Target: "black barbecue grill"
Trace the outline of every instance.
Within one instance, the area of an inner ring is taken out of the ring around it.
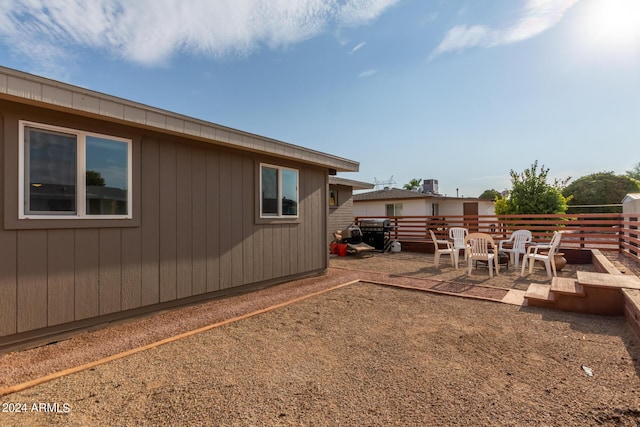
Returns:
[[[361,219],[358,224],[362,234],[362,241],[380,251],[390,251],[391,247],[391,242],[390,233],[392,230],[391,221],[388,219]]]

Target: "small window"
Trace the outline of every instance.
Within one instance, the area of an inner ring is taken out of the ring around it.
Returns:
[[[386,204],[386,216],[402,216],[402,204]]]
[[[21,139],[20,152],[20,218],[131,218],[131,140],[32,123],[20,122]]]
[[[298,218],[298,170],[263,164],[260,165],[260,181],[261,195],[260,200],[261,218]]]
[[[338,191],[333,189],[329,191],[329,205],[332,207],[337,207],[338,205]]]

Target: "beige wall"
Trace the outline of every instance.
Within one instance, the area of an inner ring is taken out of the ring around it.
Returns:
[[[470,201],[462,199],[447,199],[439,203],[440,207],[440,215],[453,215],[451,216],[463,215],[465,202],[470,203],[478,203],[478,215],[494,215],[495,211],[494,206],[495,206],[494,202],[488,201],[475,201],[477,200]]]
[[[627,213],[631,214],[632,213],[640,213],[640,199],[632,199],[622,204],[624,205],[623,206],[623,213],[627,214]]]
[[[401,199],[403,200],[387,201],[383,200],[371,201],[361,201],[355,202],[353,208],[354,216],[386,216],[385,204],[403,203],[403,216],[432,216],[432,204],[436,202],[439,206],[439,215],[446,216],[454,216],[463,215],[463,203],[469,201],[464,199]],[[494,203],[490,201],[478,201],[478,215],[492,215],[495,213],[494,208]]]
[[[424,216],[431,215],[431,203],[425,203],[425,200],[419,199],[401,199],[403,200],[385,201],[381,200],[373,201],[359,201],[354,203],[353,211],[355,216],[378,216],[382,217],[386,216],[386,204],[402,204],[403,216],[411,215]]]
[[[337,195],[337,206],[329,206],[329,215],[328,238],[330,243],[333,239],[333,233],[337,230],[342,230],[349,226],[353,221],[353,202],[352,187],[347,186],[330,184],[328,189],[336,191]]]

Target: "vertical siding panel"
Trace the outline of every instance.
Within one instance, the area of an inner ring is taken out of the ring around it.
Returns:
[[[252,158],[244,157],[242,167],[243,171],[242,205],[243,239],[242,237],[243,259],[243,285],[255,282],[254,273],[254,261],[255,257],[254,250],[255,245],[254,238],[254,218],[255,214],[254,205],[255,196],[254,185],[254,163]]]
[[[17,247],[17,333],[40,328],[47,326],[47,309],[48,305],[47,298],[47,232],[43,230],[27,230],[18,232]]]
[[[141,261],[142,257],[141,248],[141,232],[140,228],[127,228],[122,230],[122,309],[125,310],[141,307],[142,303],[142,272]]]
[[[304,185],[303,185],[305,197],[305,205],[306,207],[304,215],[304,235],[303,240],[305,243],[303,250],[304,254],[304,262],[303,271],[306,272],[311,269],[313,262],[312,239],[312,229],[313,211],[314,207],[311,195],[312,190],[312,186],[310,172],[306,167],[304,170]]]
[[[177,202],[176,195],[177,191],[176,180],[176,144],[164,141],[160,145],[160,173],[159,177],[160,197],[160,210],[159,214],[160,224],[160,301],[163,302],[176,299],[177,293],[176,287],[177,283]]]
[[[219,180],[220,184],[219,188],[220,200],[219,208],[220,216],[219,242],[220,246],[220,285],[221,289],[225,289],[231,286],[232,280],[232,261],[231,256],[232,240],[232,232],[231,234],[233,211],[232,213],[231,193],[235,190],[232,189],[231,172],[231,156],[227,153],[221,153],[220,158],[219,173]]]
[[[283,248],[283,231],[286,226],[279,224],[271,226],[271,236],[273,249],[273,253],[272,262],[273,266],[272,277],[282,277],[283,255],[284,257]]]
[[[325,213],[327,206],[323,204],[325,189],[325,181],[323,176],[319,170],[314,171],[316,185],[316,189],[314,193],[317,207],[315,214],[317,220],[314,222],[315,232],[314,240],[315,244],[315,251],[314,251],[317,261],[317,268],[319,269],[324,268],[324,252],[323,250],[326,246],[326,217]]]
[[[316,184],[315,175],[313,170],[307,170],[308,190],[308,199],[310,203],[310,209],[308,221],[309,229],[309,237],[307,250],[309,251],[309,257],[310,263],[308,266],[309,271],[317,268],[317,261],[318,259],[316,238],[317,222],[319,217],[318,210],[322,208],[317,205],[316,190]]]
[[[313,169],[314,185],[313,198],[315,206],[313,210],[313,220],[314,234],[313,239],[314,269],[318,269],[323,268],[323,254],[322,250],[324,239],[324,225],[325,217],[324,215],[325,207],[322,203],[322,195],[324,191],[324,181],[319,171]]]
[[[177,234],[176,239],[177,261],[177,298],[184,298],[192,295],[192,275],[193,271],[192,258],[192,247],[193,243],[192,238],[193,222],[192,209],[192,188],[191,175],[192,171],[191,158],[191,147],[184,144],[178,144],[176,160],[177,164],[176,183],[178,191],[176,196],[177,202]]]
[[[304,271],[307,272],[313,268],[313,223],[312,225],[314,211],[315,207],[312,196],[313,186],[311,173],[308,169],[304,169],[304,185],[305,203],[304,226],[304,242],[305,242],[303,250],[305,254],[304,261]]]
[[[265,252],[262,226],[258,225],[254,225],[253,238],[253,243],[254,247],[253,252],[253,278],[254,282],[258,282],[264,280],[264,252]]]
[[[231,204],[231,240],[232,244],[231,251],[232,271],[231,284],[232,288],[243,284],[243,221],[244,217],[243,212],[243,200],[245,196],[243,194],[244,185],[243,172],[243,158],[237,155],[232,156],[231,185],[231,192],[230,196]]]
[[[207,231],[206,204],[207,190],[206,159],[206,151],[202,149],[197,149],[193,152],[192,159],[192,187],[193,191],[192,206],[192,220],[193,228],[192,237],[193,271],[192,284],[193,294],[201,294],[206,292],[207,288],[207,262],[206,258],[207,244]]]
[[[209,150],[207,154],[207,167],[206,165],[207,185],[206,191],[207,229],[207,293],[221,289],[220,284],[220,177],[220,162],[219,153]]]
[[[160,243],[159,239],[160,229],[159,217],[160,213],[160,160],[159,145],[157,141],[146,138],[142,141],[141,155],[142,159],[141,163],[142,167],[140,195],[142,208],[141,215],[141,258],[142,262],[141,275],[142,282],[141,301],[142,306],[158,303],[160,299],[160,283],[159,274],[160,252],[159,253]]]
[[[0,246],[0,335],[2,336],[16,333],[17,323],[17,309],[16,305],[17,299],[17,275],[16,266],[17,260],[16,256],[17,248],[17,233],[14,231],[5,231],[0,229],[0,240],[2,243]]]
[[[99,233],[97,229],[77,229],[75,235],[75,320],[85,319],[99,315],[99,249],[98,245],[99,237]]]
[[[301,273],[305,271],[306,267],[306,260],[305,245],[306,231],[305,233],[306,226],[307,204],[304,191],[305,191],[305,187],[304,183],[306,182],[305,177],[302,171],[300,171],[299,180],[299,217],[300,221],[297,225],[297,234],[298,238],[296,246],[297,250],[297,271]]]
[[[309,219],[308,217],[309,231],[308,249],[310,256],[310,263],[307,267],[311,270],[317,268],[317,262],[318,258],[316,248],[316,235],[318,216],[318,209],[320,208],[317,203],[315,191],[315,175],[311,169],[307,173],[307,178],[309,186],[308,189],[308,198],[310,206]]]
[[[273,226],[269,225],[262,225],[263,247],[263,268],[264,280],[268,280],[274,277],[274,270],[273,266],[274,262],[274,252],[275,248],[273,236]]]
[[[289,251],[289,260],[290,258],[289,266],[289,270],[290,274],[296,274],[300,272],[298,266],[298,248],[297,246],[299,241],[298,234],[299,228],[299,224],[292,224],[289,230],[289,234],[290,244],[288,245]]]
[[[8,335],[16,333],[17,329],[17,260],[16,256],[17,248],[17,236],[15,231],[6,231],[0,226],[0,332],[0,336]],[[7,173],[14,162],[8,161],[9,165],[5,165],[5,150],[10,152],[10,148],[4,146],[6,136],[12,140],[12,135],[5,135],[4,127],[5,117],[0,111],[0,164],[8,166],[2,170]],[[4,184],[4,174],[0,173],[0,196],[0,212],[5,212],[5,200],[12,195],[8,192]],[[13,143],[14,149],[17,149],[17,144]],[[15,167],[17,170],[17,163]]]
[[[99,269],[100,273],[99,284],[99,310],[101,315],[117,312],[121,310],[122,284],[121,249],[122,245],[120,229],[106,229],[99,229]]]
[[[75,308],[74,303],[74,273],[75,265],[74,258],[75,252],[74,248],[75,244],[74,234],[74,230],[50,230],[48,233],[48,252],[47,256],[48,270],[48,326],[74,321],[74,312]]]
[[[322,212],[324,216],[323,227],[321,231],[323,240],[320,243],[323,249],[321,253],[324,268],[329,268],[329,242],[327,239],[329,232],[329,213],[329,191],[328,193],[329,185],[329,175],[323,170],[323,180],[324,184],[322,193],[321,193],[323,209]]]
[[[283,224],[281,235],[282,237],[282,244],[281,248],[282,256],[282,275],[287,276],[291,274],[291,264],[290,249],[293,244],[295,244],[291,239],[291,234],[292,224]]]
[[[253,171],[251,174],[252,180],[251,184],[252,186],[251,196],[253,197],[252,202],[252,213],[253,217],[251,219],[253,226],[253,276],[254,282],[259,282],[265,280],[264,263],[265,250],[264,237],[264,226],[260,224],[256,224],[256,218],[260,218],[260,205],[258,200],[260,196],[260,177],[259,160],[253,159]]]
[[[307,234],[308,222],[307,217],[309,212],[305,212],[302,218],[299,229],[298,254],[298,267],[300,272],[305,272],[308,268],[307,263],[308,258],[308,254],[306,240],[308,238]],[[307,210],[308,203],[304,203],[305,211]]]

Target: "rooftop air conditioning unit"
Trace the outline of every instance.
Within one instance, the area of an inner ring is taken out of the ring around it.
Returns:
[[[423,193],[430,194],[438,194],[438,180],[432,179],[424,179],[423,182]]]

